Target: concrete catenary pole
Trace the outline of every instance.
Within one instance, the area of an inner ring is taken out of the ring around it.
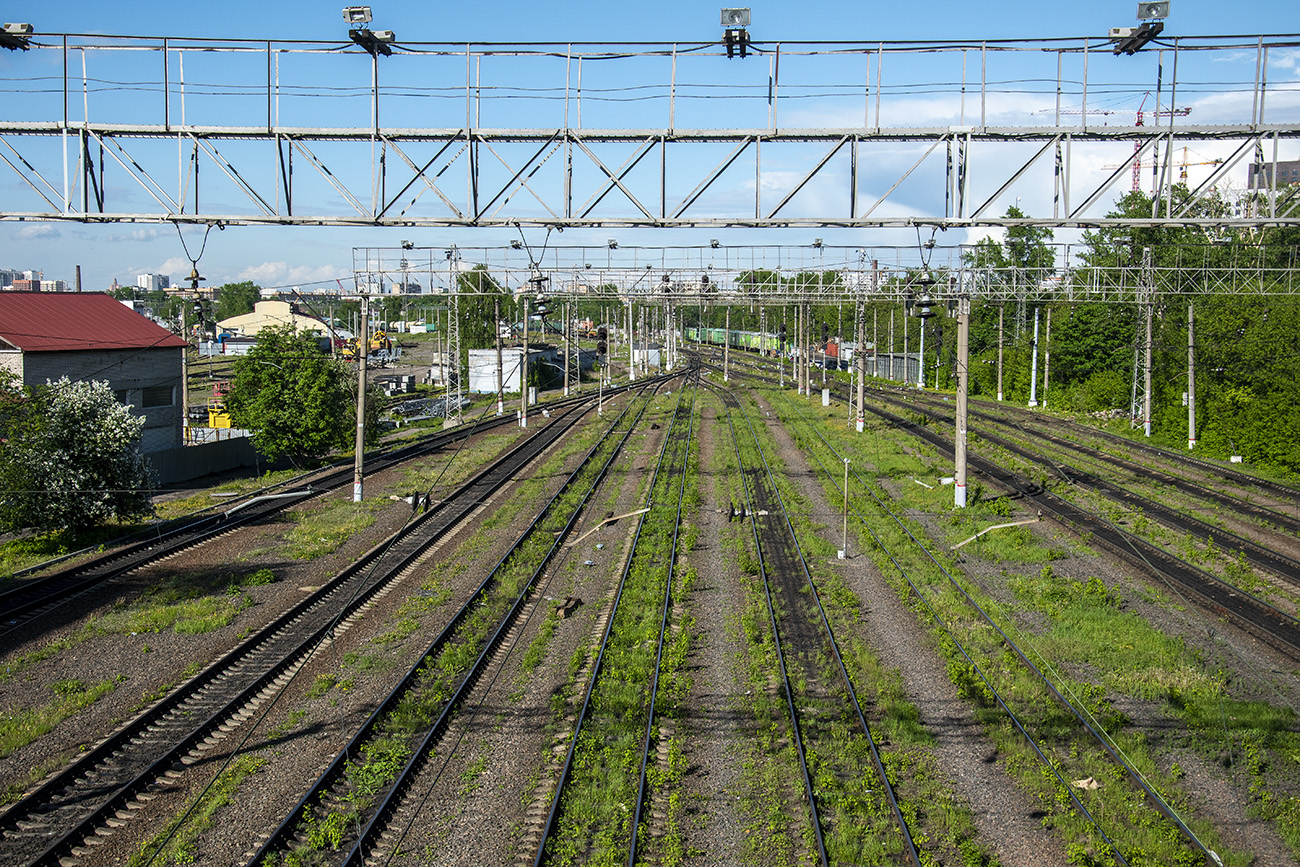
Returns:
[[[967,504],[967,436],[968,400],[970,376],[969,365],[969,333],[971,300],[967,297],[958,297],[958,336],[956,365],[957,383],[955,434],[955,467],[954,478],[955,484],[954,503],[957,508],[965,508]]]
[[[353,502],[361,502],[363,498],[363,465],[364,455],[366,376],[369,345],[368,327],[369,305],[368,295],[362,294],[361,301],[360,325],[358,344],[358,386],[353,495]]]
[[[520,375],[520,427],[527,428],[528,406],[528,391],[527,387],[528,373],[529,338],[529,302],[526,296],[521,299],[522,305],[522,343],[519,369]]]
[[[494,300],[494,326],[496,337],[496,366],[497,416],[504,415],[504,385],[500,306],[500,301],[499,297]]]
[[[1028,406],[1033,407],[1038,406],[1037,393],[1037,375],[1039,332],[1039,308],[1035,306],[1033,335],[1031,346],[1031,389]]]
[[[1193,450],[1196,442],[1195,390],[1195,363],[1193,327],[1194,310],[1193,305],[1189,302],[1188,311],[1188,414],[1188,449]]]
[[[1004,394],[1003,389],[1003,345],[1004,323],[1004,307],[999,305],[998,316],[997,370],[997,402],[1003,401]]]
[[[1050,374],[1050,355],[1051,319],[1052,311],[1049,306],[1046,313],[1046,318],[1043,353],[1044,355],[1044,368],[1043,385],[1041,407],[1047,408],[1049,390]]]

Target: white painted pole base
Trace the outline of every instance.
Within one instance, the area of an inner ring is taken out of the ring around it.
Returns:
[[[1196,441],[1195,439],[1188,439],[1188,449],[1193,451]]]
[[[856,421],[856,428],[857,432],[864,432],[865,422],[864,418],[860,417]]]
[[[967,505],[967,485],[961,484],[955,486],[954,501],[956,508],[965,508]]]
[[[359,483],[354,485],[353,494],[353,502],[362,502],[363,496],[362,497],[363,485]]]
[[[822,407],[830,407],[830,388],[822,388]]]
[[[1003,394],[1000,390],[997,394],[997,401],[1002,403],[1003,399]]]

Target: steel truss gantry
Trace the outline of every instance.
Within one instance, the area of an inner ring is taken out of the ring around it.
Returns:
[[[1046,302],[1148,304],[1154,299],[1202,295],[1255,297],[1300,295],[1300,247],[1205,244],[1165,248],[1164,264],[1153,264],[1150,251],[1138,251],[1127,262],[1111,264],[1079,263],[1072,245],[1058,245],[1054,259],[1061,265],[1038,269],[971,267],[967,262],[968,246],[928,249],[925,263],[904,260],[901,247],[866,250],[826,246],[815,249],[818,257],[792,257],[790,247],[767,250],[775,261],[753,257],[745,264],[744,250],[729,248],[678,248],[662,251],[655,264],[607,260],[603,248],[551,247],[544,263],[521,263],[522,252],[514,248],[457,248],[456,254],[466,267],[482,266],[495,284],[517,296],[542,293],[556,298],[661,304],[769,307],[796,304],[832,305],[912,300],[926,295],[938,302],[964,297],[977,301],[1031,303]],[[372,296],[395,295],[413,300],[460,294],[441,248],[357,248],[352,249],[355,292]],[[402,295],[403,286],[418,286],[421,294]],[[880,260],[886,251],[898,262],[886,264]],[[651,258],[652,250],[640,249],[638,259]],[[703,262],[707,255],[721,261]]]
[[[0,219],[363,226],[760,227],[1012,226],[1194,225],[1214,229],[1300,224],[1300,200],[1279,194],[1277,164],[1299,155],[1300,122],[1287,102],[1298,81],[1276,58],[1300,44],[1295,36],[1180,37],[1131,57],[1115,57],[1105,38],[905,43],[756,43],[748,60],[728,60],[721,44],[534,45],[401,43],[385,58],[336,43],[67,35],[36,36],[29,52],[12,58],[0,123],[0,171],[10,175]],[[1166,202],[1149,217],[1107,218],[1135,162],[1156,165],[1152,186]],[[1172,198],[1175,150],[1189,146],[1223,153],[1185,199]],[[1016,221],[1002,214],[1020,196],[1050,191],[1050,213]],[[1265,181],[1233,207],[1222,205],[1225,184],[1243,189],[1248,165]],[[1133,110],[1149,92],[1155,95],[1157,124],[1138,126]]]

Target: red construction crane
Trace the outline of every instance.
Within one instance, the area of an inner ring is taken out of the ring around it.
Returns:
[[[1136,191],[1140,190],[1140,171],[1141,165],[1138,159],[1138,153],[1140,149],[1140,141],[1134,141],[1134,155],[1132,159],[1132,171],[1131,190]],[[1191,111],[1190,107],[1163,110],[1158,108],[1150,113],[1152,117],[1157,117],[1187,116]],[[1149,91],[1144,94],[1143,99],[1136,113],[1135,126],[1140,127],[1144,126],[1144,108],[1146,99],[1151,96]],[[1153,196],[1155,182],[1153,176]],[[1184,179],[1186,174],[1184,169]]]

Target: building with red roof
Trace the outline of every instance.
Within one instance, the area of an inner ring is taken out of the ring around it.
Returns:
[[[0,370],[8,370],[28,385],[41,385],[65,376],[76,381],[107,381],[120,400],[145,419],[142,448],[146,453],[183,446],[182,361],[187,342],[104,293],[53,293],[0,291]]]

